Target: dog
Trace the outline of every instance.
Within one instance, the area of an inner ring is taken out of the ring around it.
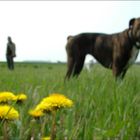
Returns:
[[[123,79],[130,65],[132,65],[135,61],[138,55],[140,47],[140,18],[134,18],[129,21],[129,27],[123,31],[118,33],[111,34],[97,33],[83,33],[73,36],[68,36],[67,39],[66,49],[67,55],[67,66],[68,68],[66,74],[65,79],[69,79],[71,76],[74,77],[78,77],[83,67],[85,58],[87,54],[89,54],[93,56],[97,61],[105,67],[111,69],[112,69],[113,74],[115,77],[115,79]]]

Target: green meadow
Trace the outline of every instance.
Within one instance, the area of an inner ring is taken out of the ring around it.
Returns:
[[[102,67],[101,65],[95,64],[90,73],[84,69],[81,73],[78,79],[73,78],[68,81],[64,83],[64,78],[66,71],[66,64],[62,64],[30,63],[15,63],[15,71],[8,71],[6,63],[0,63],[0,91],[9,91],[15,93],[15,94],[22,93],[26,94],[28,98],[23,104],[19,104],[11,103],[19,112],[20,116],[20,120],[10,121],[8,123],[7,134],[10,140],[30,140],[34,135],[34,140],[41,140],[41,136],[50,136],[52,124],[52,118],[51,114],[47,114],[43,117],[37,120],[30,116],[28,112],[29,110],[34,108],[42,99],[52,93],[59,93],[64,95],[73,101],[74,105],[70,108],[61,109],[57,111],[56,116],[56,140],[140,140],[140,65],[134,65],[130,67],[123,81],[115,82],[114,78],[111,71]],[[0,140],[3,140],[3,122],[0,122]]]

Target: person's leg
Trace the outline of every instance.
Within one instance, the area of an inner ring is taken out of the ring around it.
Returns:
[[[10,69],[13,70],[14,70],[14,64],[13,57],[11,57],[10,60]]]
[[[9,70],[10,68],[10,58],[11,57],[7,56],[7,64]]]

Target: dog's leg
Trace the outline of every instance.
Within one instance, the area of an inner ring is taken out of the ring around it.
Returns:
[[[83,67],[85,58],[85,55],[83,56],[78,57],[78,59],[76,61],[74,68],[73,76],[76,76],[77,77],[80,73]]]
[[[119,79],[119,82],[122,78],[121,73],[122,75],[122,70],[115,62],[112,67],[112,71],[114,76],[115,76],[117,82]]]
[[[124,77],[127,71],[127,68],[124,68],[119,66],[113,65],[112,69],[113,73],[114,77],[115,75],[116,80],[120,80],[118,81],[123,80]]]
[[[121,75],[121,79],[123,79],[127,71],[127,69],[124,69]]]
[[[68,63],[68,68],[65,78],[65,80],[70,78],[71,75],[73,71],[74,67],[74,58],[69,56],[68,59],[67,65]]]

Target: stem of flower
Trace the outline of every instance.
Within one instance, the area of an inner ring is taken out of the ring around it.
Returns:
[[[31,127],[30,125],[31,131],[31,140],[34,140],[35,136],[35,132],[36,134],[35,129],[35,127],[34,126],[36,122],[36,120],[34,119],[32,120],[31,121]]]
[[[51,135],[51,140],[55,140],[56,136],[56,111],[53,111],[52,114],[52,122]]]
[[[4,119],[3,126],[3,140],[8,140],[7,125],[7,121],[5,120]]]
[[[42,123],[41,121],[42,126],[41,124],[41,137],[45,136],[44,135],[45,126],[47,122],[47,118],[46,115],[44,119]]]

